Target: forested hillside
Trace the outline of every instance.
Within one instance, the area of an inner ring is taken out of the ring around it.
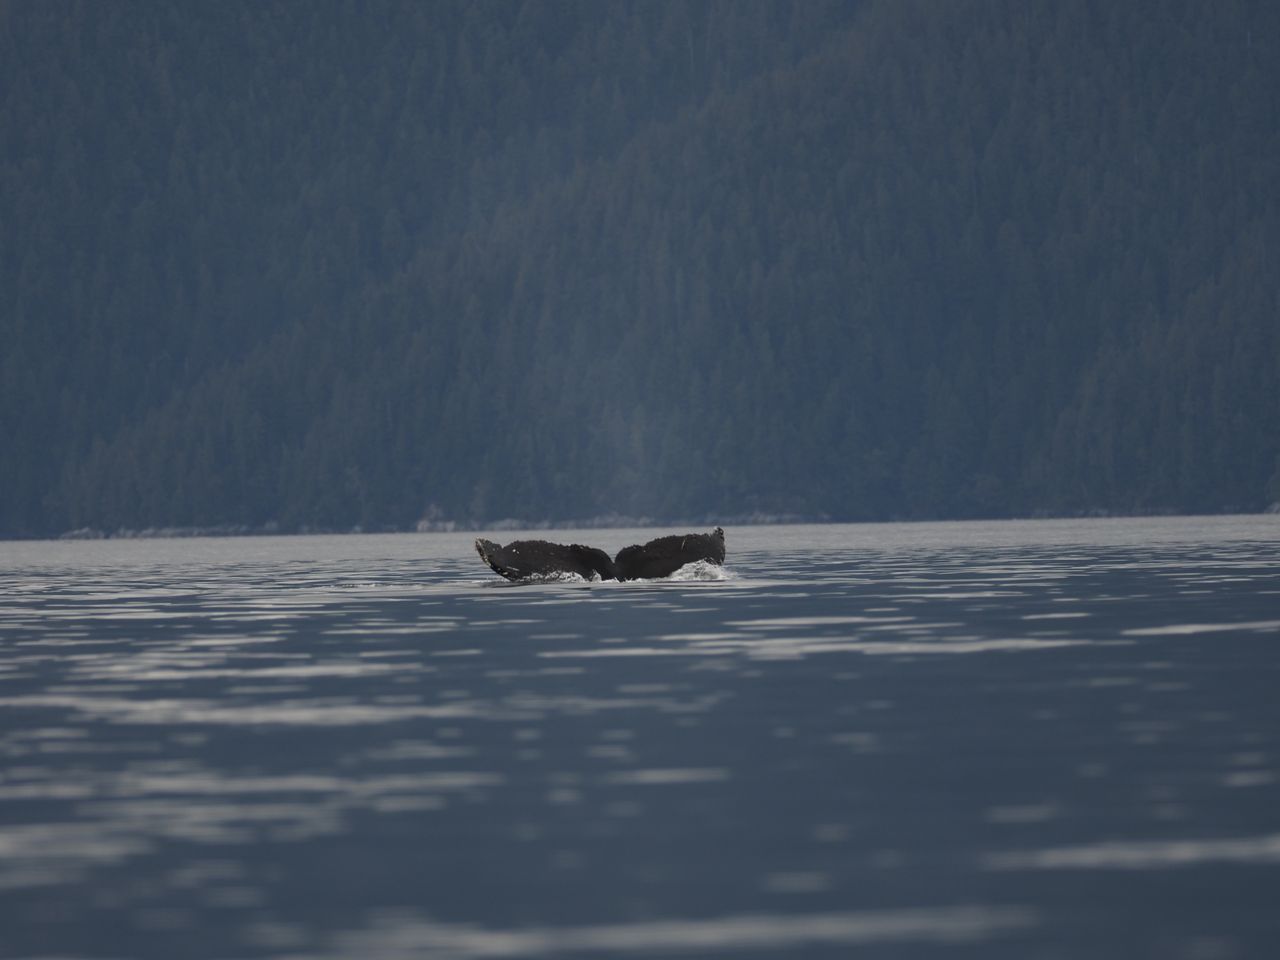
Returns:
[[[582,521],[609,515],[663,519],[783,514],[846,519],[1012,516],[1043,513],[1260,510],[1280,496],[1280,7],[1264,2],[759,2],[637,3],[564,2],[354,3],[329,0],[159,4],[0,0],[0,536],[167,527],[402,529],[429,522]]]

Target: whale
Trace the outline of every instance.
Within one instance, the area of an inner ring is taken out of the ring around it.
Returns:
[[[717,527],[709,533],[691,533],[663,536],[638,545],[626,546],[612,558],[602,549],[575,543],[566,545],[543,540],[519,540],[503,545],[484,538],[475,539],[475,547],[480,557],[494,572],[511,581],[553,577],[573,574],[588,580],[593,579],[624,581],[667,577],[687,564],[701,561],[722,566],[726,555],[724,529]]]

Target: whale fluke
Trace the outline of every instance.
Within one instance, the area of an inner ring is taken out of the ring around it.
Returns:
[[[628,580],[667,577],[686,564],[699,561],[720,565],[725,559],[725,534],[721,527],[708,534],[694,533],[661,537],[640,545],[627,546],[612,559],[603,550],[579,544],[562,545],[543,540],[517,540],[504,546],[483,538],[475,540],[476,553],[498,574],[512,581],[563,574],[576,574],[586,579],[596,576],[603,580]]]
[[[588,580],[597,575],[603,580],[618,579],[613,559],[602,550],[578,544],[563,545],[541,540],[529,540],[515,541],[504,546],[479,537],[474,544],[480,556],[493,570],[509,580],[520,580],[535,576],[548,576],[560,574],[576,574]]]
[[[615,562],[620,580],[646,579],[666,577],[688,563],[703,561],[718,565],[724,564],[725,552],[724,530],[718,526],[712,533],[675,535],[658,538],[644,544],[626,547],[617,554]]]

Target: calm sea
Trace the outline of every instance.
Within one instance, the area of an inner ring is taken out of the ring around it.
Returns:
[[[506,584],[484,568],[464,535],[0,544],[0,957],[120,958],[895,957],[1210,959],[1274,956],[1280,933],[1280,517],[729,528],[727,565],[659,582]],[[615,549],[668,530],[548,534]]]

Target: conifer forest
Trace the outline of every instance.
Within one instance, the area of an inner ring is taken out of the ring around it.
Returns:
[[[1280,501],[1280,4],[1239,0],[1118,3],[1087,0],[721,0],[625,3],[590,0],[95,2],[0,0],[0,537],[175,528],[298,531],[655,520],[903,519],[1260,511]]]

